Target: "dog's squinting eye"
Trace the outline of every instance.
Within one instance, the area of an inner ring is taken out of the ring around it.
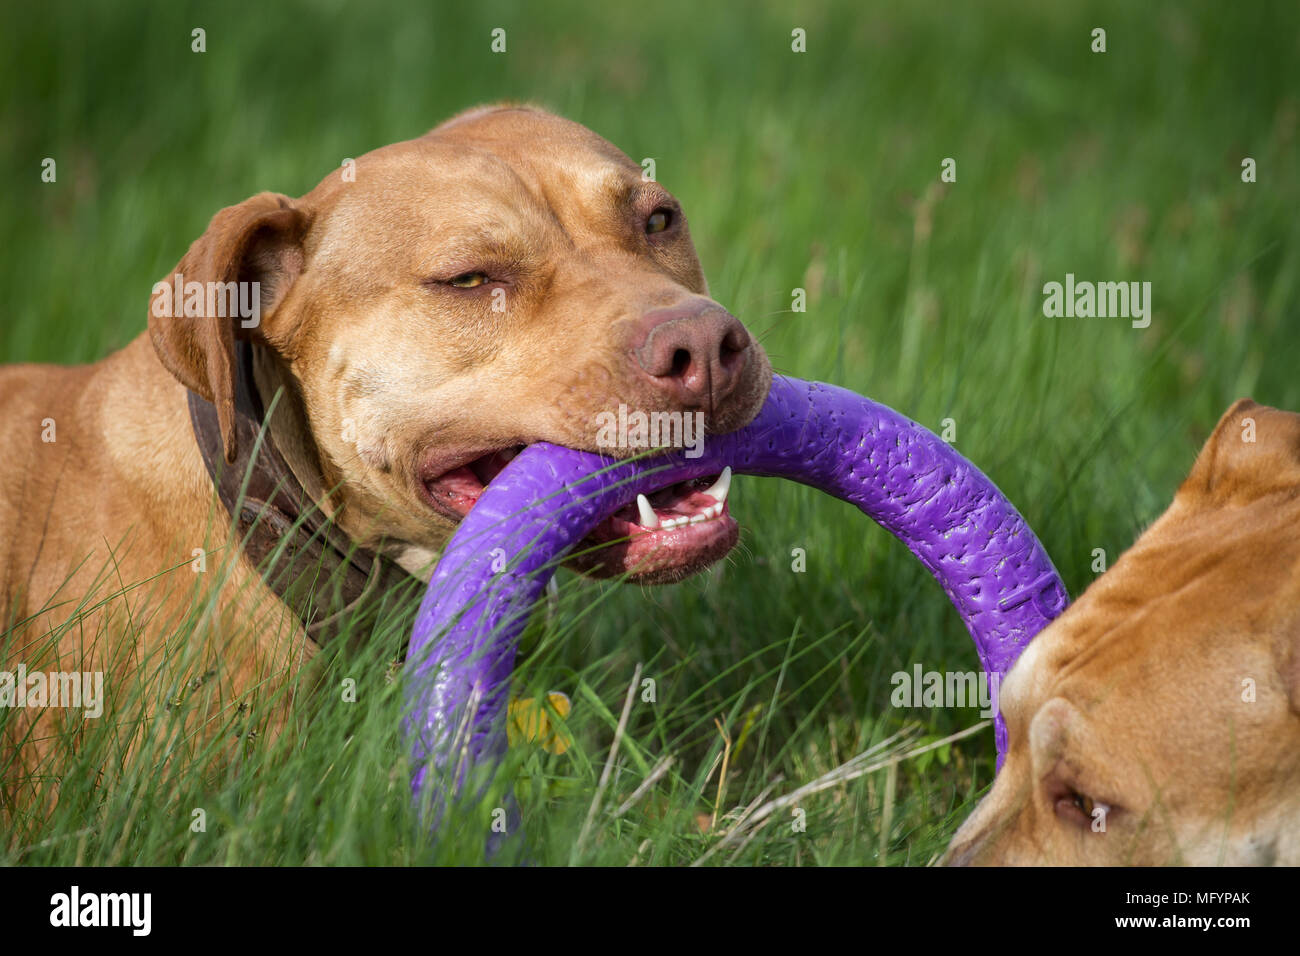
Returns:
[[[447,284],[455,287],[468,289],[478,287],[490,281],[486,275],[480,272],[467,272],[449,279]]]
[[[672,214],[671,210],[661,208],[654,211],[647,219],[645,227],[645,233],[650,234],[662,232],[668,229],[672,222]]]
[[[1070,790],[1056,799],[1054,808],[1058,817],[1065,821],[1097,829],[1094,825],[1099,819],[1103,821],[1100,832],[1104,832],[1104,820],[1110,812],[1110,807],[1074,790]]]

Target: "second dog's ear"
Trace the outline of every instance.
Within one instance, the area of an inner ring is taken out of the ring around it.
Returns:
[[[234,399],[236,337],[265,343],[262,321],[272,315],[303,268],[302,242],[310,219],[287,195],[263,193],[216,213],[204,234],[193,242],[172,273],[153,287],[148,322],[152,342],[162,363],[182,384],[216,406],[226,462],[234,462],[237,451]]]
[[[1180,489],[1180,495],[1199,495],[1220,503],[1232,500],[1243,502],[1277,492],[1293,494],[1300,488],[1300,415],[1260,405],[1249,399],[1240,399],[1225,412],[1201,451],[1188,477]]]

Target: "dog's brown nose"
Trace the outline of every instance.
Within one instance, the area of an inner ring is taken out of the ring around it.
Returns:
[[[641,323],[642,339],[633,351],[638,365],[672,400],[688,407],[714,409],[733,391],[741,378],[750,354],[751,337],[739,320],[712,302],[693,302],[688,305],[656,310],[646,314]]]

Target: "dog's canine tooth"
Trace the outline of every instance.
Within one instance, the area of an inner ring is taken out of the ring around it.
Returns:
[[[639,515],[639,524],[644,528],[651,530],[655,530],[660,528],[661,524],[660,520],[648,501],[647,497],[643,494],[638,494],[637,499],[637,504]]]
[[[715,498],[715,503],[693,515],[662,519],[655,513],[646,496],[642,494],[637,495],[637,503],[640,525],[647,530],[671,530],[678,527],[706,522],[721,517],[729,492],[732,475],[731,467],[726,466],[715,483],[703,492]]]
[[[724,504],[728,496],[732,475],[732,471],[730,466],[726,466],[715,483],[704,491],[704,493],[714,497],[719,505]]]

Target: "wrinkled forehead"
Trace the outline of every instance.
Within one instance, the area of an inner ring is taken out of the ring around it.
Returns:
[[[1000,687],[999,702],[1004,717],[1011,722],[1026,722],[1043,701],[1066,692],[1070,677],[1076,675],[1080,666],[1086,667],[1090,649],[1099,640],[1103,640],[1108,626],[1088,612],[1089,596],[1085,594],[1031,640],[1005,677]]]
[[[328,253],[331,242],[350,242],[368,233],[391,249],[395,243],[414,243],[463,238],[462,233],[486,236],[523,230],[540,236],[557,227],[572,234],[619,229],[632,205],[651,196],[667,198],[662,186],[642,180],[640,167],[610,143],[581,125],[548,114],[519,110],[500,110],[450,121],[421,138],[374,151],[358,159],[353,182],[337,172],[318,187],[327,236],[320,237],[322,253]]]
[[[448,160],[455,167],[467,167],[470,178],[482,175],[494,183],[509,183],[562,219],[571,214],[598,219],[619,214],[640,192],[660,190],[656,184],[643,182],[640,167],[614,145],[582,125],[560,117],[530,109],[501,108],[474,112],[448,121],[417,141]]]
[[[582,124],[538,110],[506,107],[473,111],[453,118],[435,128],[415,142],[460,146],[489,153],[520,170],[545,170],[549,175],[566,170],[579,179],[602,178],[617,170],[623,179],[639,177],[640,168],[617,147]]]

